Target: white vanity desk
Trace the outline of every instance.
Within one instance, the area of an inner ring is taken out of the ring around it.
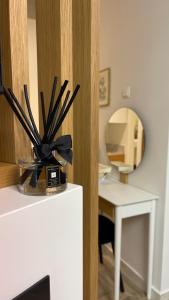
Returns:
[[[114,300],[119,300],[120,269],[121,247],[122,219],[126,218],[145,214],[149,214],[149,236],[148,265],[147,288],[147,298],[150,299],[151,297],[152,284],[153,262],[154,235],[155,223],[155,209],[156,201],[158,198],[157,196],[127,184],[123,184],[117,181],[113,180],[114,179],[109,177],[103,179],[103,178],[99,180],[99,196],[110,204],[111,204],[115,211],[115,267],[115,281]]]

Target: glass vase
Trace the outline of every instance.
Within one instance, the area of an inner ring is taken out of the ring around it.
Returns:
[[[18,188],[21,193],[28,195],[49,195],[61,192],[65,190],[67,186],[67,162],[64,160],[59,159],[59,164],[54,165],[52,164],[43,164],[42,162],[34,161],[30,162],[24,161],[20,161],[18,162],[19,172],[19,179]]]

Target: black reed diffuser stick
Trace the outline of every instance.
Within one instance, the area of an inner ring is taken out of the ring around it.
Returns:
[[[31,108],[28,94],[27,85],[24,85],[24,92],[27,108],[28,112],[32,125],[34,129],[34,133],[35,133],[39,140],[39,142],[41,142],[41,138],[36,126],[32,112]]]
[[[36,137],[34,136],[34,132],[29,130],[20,113],[17,109],[14,103],[14,101],[10,94],[9,93],[6,89],[7,88],[3,87],[3,94],[5,97],[11,108],[15,114],[19,121],[22,126],[26,132],[30,140],[36,148],[38,144],[38,142],[37,144]]]
[[[65,101],[64,99],[63,105],[60,110],[60,114],[59,111],[59,107],[58,106],[57,114],[55,114],[55,115],[52,122],[51,123],[51,124],[47,137],[48,140],[50,140],[51,135],[53,132],[58,121],[64,110],[68,100],[70,93],[69,89],[66,94]],[[59,116],[58,114],[59,113]]]
[[[25,121],[31,132],[35,137],[35,138],[37,142],[37,144],[40,144],[41,143],[41,139],[38,137],[40,136],[35,133],[37,132],[34,132],[34,128],[29,120],[26,115],[24,111],[16,98],[11,89],[8,89],[8,91],[13,101],[17,107],[20,113]]]
[[[63,122],[73,102],[77,94],[80,87],[80,85],[77,85],[70,100],[69,101],[64,111],[59,120],[56,124],[55,129],[54,129],[49,141],[51,142],[54,138],[56,134]]]
[[[42,117],[43,123],[44,133],[46,129],[46,120],[45,105],[44,96],[43,92],[40,92],[41,107]]]
[[[2,76],[2,72],[1,55],[0,58],[0,94],[4,95],[12,110],[28,136],[33,145],[33,148],[35,156],[35,160],[38,164],[37,169],[32,171],[32,176],[30,181],[30,185],[35,188],[39,179],[43,166],[54,165],[52,166],[60,165],[60,163],[55,157],[54,151],[56,152],[65,160],[70,163],[72,163],[72,140],[70,135],[65,135],[60,137],[55,140],[55,137],[57,133],[65,119],[75,99],[81,85],[77,85],[71,97],[70,96],[70,90],[67,91],[63,102],[62,98],[66,90],[68,84],[68,80],[65,80],[58,93],[58,95],[55,100],[55,98],[57,83],[57,76],[54,77],[50,101],[49,105],[48,114],[46,115],[44,96],[43,92],[40,93],[40,102],[42,114],[44,132],[42,137],[39,133],[32,113],[28,92],[27,85],[24,85],[24,93],[28,114],[26,114],[17,98],[11,89],[7,89],[3,84]],[[27,177],[31,173],[25,171],[22,177],[23,182]]]
[[[55,75],[54,79],[52,91],[50,102],[49,108],[47,121],[48,121],[51,115],[53,107],[53,105],[55,97],[57,82],[57,78]]]
[[[50,128],[52,124],[54,119],[56,119],[58,113],[60,102],[61,104],[62,97],[67,86],[68,82],[69,81],[65,80],[63,85],[62,85],[58,96],[55,103],[53,110],[50,115],[47,122],[45,133],[43,138],[43,142],[47,142],[47,140],[46,139]]]

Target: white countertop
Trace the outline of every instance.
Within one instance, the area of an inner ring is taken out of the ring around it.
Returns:
[[[116,181],[111,178],[100,179],[99,182],[99,196],[116,206],[121,206],[143,202],[147,201],[156,200],[158,199],[158,196],[145,191],[139,188],[132,186],[128,184],[124,184]]]
[[[68,193],[75,190],[76,189],[80,189],[81,187],[77,185],[72,184],[68,184],[66,190],[60,193],[51,195],[49,196],[30,196],[22,194],[18,191],[16,186],[12,186],[5,188],[0,189],[0,218],[5,216],[6,215],[13,213],[19,210],[25,209],[27,207],[31,207],[31,206],[39,204],[45,201],[51,200],[55,198],[58,198],[65,193],[67,194]]]

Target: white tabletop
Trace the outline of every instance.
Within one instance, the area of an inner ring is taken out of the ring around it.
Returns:
[[[124,184],[116,181],[111,178],[100,179],[99,182],[99,196],[103,198],[111,203],[116,206],[123,206],[136,203],[154,200],[158,200],[158,196],[152,194],[141,189],[135,187],[128,184]]]
[[[68,193],[76,189],[82,188],[80,186],[72,184],[68,184],[66,190],[60,193],[51,195],[52,196],[30,196],[22,194],[18,191],[16,186],[12,186],[5,188],[0,189],[0,218],[4,216],[26,208],[30,206],[36,205],[41,203],[44,201],[52,200],[53,198],[57,198],[59,201],[59,197],[65,193]]]

